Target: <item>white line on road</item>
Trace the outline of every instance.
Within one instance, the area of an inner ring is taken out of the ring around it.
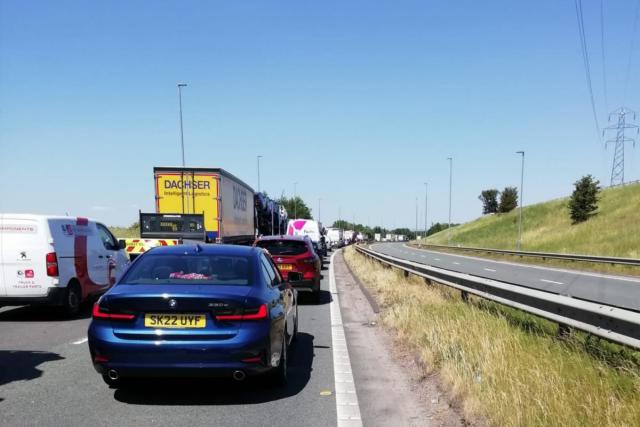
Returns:
[[[544,279],[540,279],[540,281],[548,283],[556,284],[561,285],[565,284],[564,283],[556,281]]]
[[[435,261],[440,261],[440,259],[438,258],[434,258]]]
[[[84,343],[88,341],[88,338],[86,337],[84,338],[83,338],[73,342],[72,344],[77,345],[83,344]]]
[[[337,252],[334,252],[330,260],[329,275],[330,291],[332,299],[330,303],[331,330],[332,338],[332,349],[334,372],[335,392],[337,415],[337,427],[362,427],[362,421],[349,355],[341,314],[334,270],[334,259]]]
[[[493,260],[476,256],[462,255],[452,255],[448,255],[464,258],[485,262],[505,265],[509,265],[521,268],[535,269],[549,271],[553,271],[578,275],[609,279],[612,280],[640,283],[640,279],[635,277],[619,276],[596,273],[577,270],[565,269],[554,267],[547,267],[536,265],[526,264],[514,262]],[[433,254],[437,251],[422,249],[413,249],[416,251],[422,251]]]
[[[421,255],[422,258],[426,258],[426,255]]]
[[[484,269],[485,271],[492,272],[496,272],[496,271],[495,269],[485,268]]]
[[[460,265],[460,263],[459,262],[455,262],[454,260],[453,264],[456,265]]]

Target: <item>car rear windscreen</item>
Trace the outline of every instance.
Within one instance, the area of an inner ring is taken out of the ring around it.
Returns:
[[[186,254],[155,254],[149,253],[133,263],[122,279],[120,283],[133,284],[187,284],[220,285],[248,285],[250,281],[250,262],[249,257],[220,255]]]
[[[307,252],[307,248],[306,243],[302,241],[288,240],[263,240],[257,242],[257,246],[268,250],[271,255],[299,255],[303,254]]]

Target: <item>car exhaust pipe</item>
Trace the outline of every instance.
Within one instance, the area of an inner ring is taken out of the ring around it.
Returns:
[[[119,376],[118,372],[116,370],[110,369],[107,374],[110,379],[114,381],[118,380]]]
[[[239,381],[237,382],[243,381],[246,377],[246,376],[245,372],[240,370],[235,370],[232,375],[234,380]]]

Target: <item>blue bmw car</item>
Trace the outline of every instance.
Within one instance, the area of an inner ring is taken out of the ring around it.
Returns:
[[[287,349],[295,338],[298,326],[296,293],[287,280],[300,280],[294,273],[284,280],[267,252],[259,248],[229,245],[180,245],[155,248],[137,258],[116,285],[101,297],[95,305],[88,333],[88,342],[93,365],[109,386],[118,387],[129,377],[198,376],[226,376],[241,381],[248,375],[268,375],[275,384],[285,384],[287,379]]]

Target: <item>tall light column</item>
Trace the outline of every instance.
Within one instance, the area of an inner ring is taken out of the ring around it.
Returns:
[[[518,231],[517,250],[521,250],[522,238],[522,218],[523,196],[523,179],[524,169],[525,151],[517,151],[516,154],[521,154],[521,178],[519,200],[520,201],[519,214]]]
[[[298,182],[294,182],[294,219],[297,219],[297,186]]]
[[[260,179],[260,159],[264,156],[260,155],[257,155],[257,169],[258,187],[258,192],[259,194],[261,190]]]
[[[182,162],[182,166],[185,167],[185,154],[184,145],[183,124],[182,103],[181,96],[181,92],[182,88],[187,86],[187,84],[185,83],[177,83],[179,98],[179,118],[180,128],[181,146]]]
[[[427,223],[428,215],[427,216],[428,208],[428,183],[426,182],[424,183],[425,187],[425,232],[424,237],[426,240],[428,228],[428,221]]]
[[[446,158],[449,162],[449,202],[448,225],[448,244],[451,245],[451,223],[452,201],[452,162],[453,158],[451,157]]]

